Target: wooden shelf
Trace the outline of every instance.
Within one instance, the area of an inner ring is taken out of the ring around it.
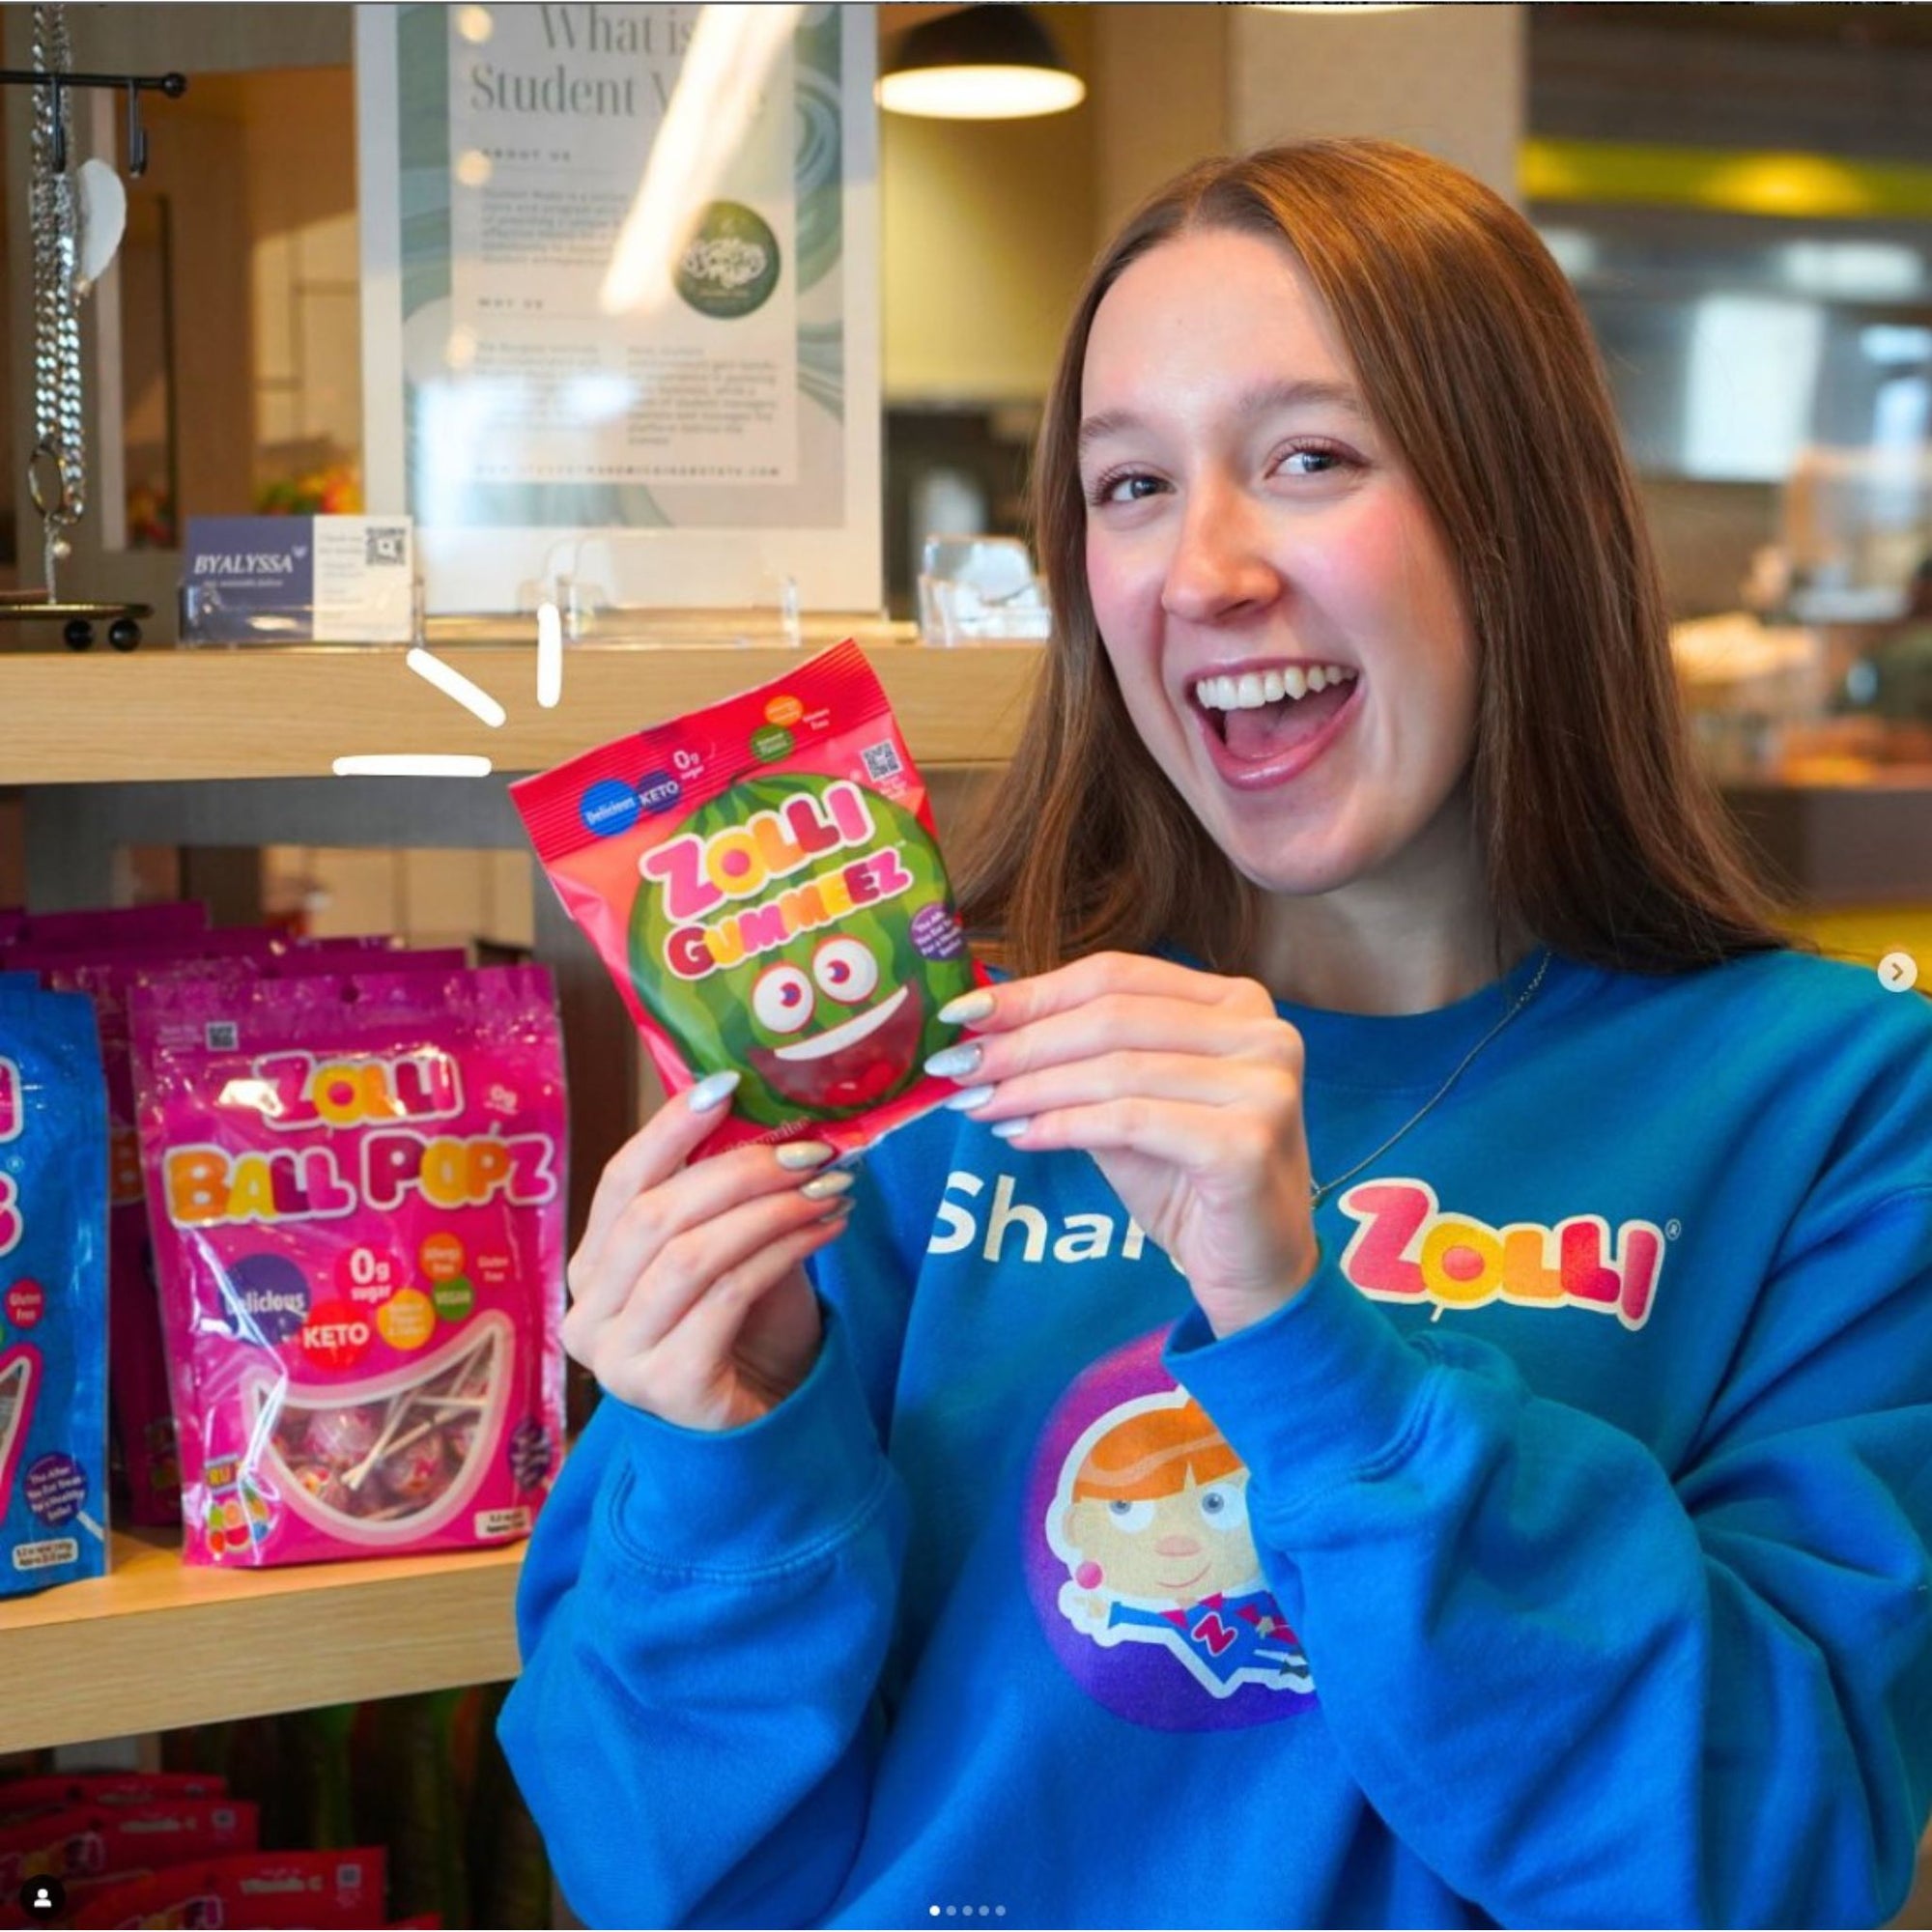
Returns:
[[[177,1540],[156,1533],[114,1534],[110,1575],[0,1604],[0,1658],[5,1658],[7,1690],[0,1702],[0,1751],[74,1743],[289,1710],[513,1678],[519,1670],[512,1606],[524,1545],[481,1551],[242,1572],[182,1566]]]
[[[194,650],[145,648],[130,654],[0,653],[0,714],[9,724],[0,752],[0,785],[329,776],[338,755],[410,753],[483,754],[502,774],[544,769],[616,735],[776,678],[818,648],[859,628],[844,625],[798,649],[714,641],[687,630],[654,639],[575,642],[566,649],[562,701],[547,712],[535,702],[535,639],[524,643],[429,639],[438,655],[498,699],[510,715],[494,730],[407,668],[402,647],[305,647]],[[939,649],[900,640],[894,628],[875,625],[861,635],[916,756],[926,767],[997,763],[1010,755],[1041,652],[1037,645]]]

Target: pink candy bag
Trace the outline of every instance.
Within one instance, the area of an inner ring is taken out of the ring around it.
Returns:
[[[180,1521],[179,1467],[151,1265],[149,1230],[135,1125],[128,1033],[128,991],[139,980],[209,960],[250,961],[274,950],[273,934],[244,928],[230,932],[206,932],[179,942],[130,944],[114,949],[54,950],[37,941],[18,948],[9,959],[34,970],[49,989],[84,993],[94,1002],[107,1099],[109,1203],[107,1254],[109,1393],[120,1476],[125,1486],[128,1519],[137,1524],[169,1527]]]
[[[526,1535],[546,1493],[561,1446],[565,1120],[560,1039],[549,974],[519,966],[444,974],[362,972],[279,980],[185,979],[135,989],[130,1004],[139,1118],[182,1464],[186,1562],[252,1566],[495,1545]]]
[[[128,1520],[136,1524],[173,1528],[181,1520],[180,1468],[153,1268],[149,1220],[136,1132],[127,1004],[132,985],[178,976],[290,978],[347,970],[352,961],[339,953],[291,946],[267,928],[212,929],[179,941],[128,944],[112,949],[49,949],[37,941],[19,947],[8,959],[33,969],[47,988],[86,993],[95,1004],[106,1082],[109,1141],[109,1397]],[[373,941],[354,943],[356,966],[380,962],[384,971],[460,970],[466,965],[461,950],[378,952]]]
[[[84,947],[95,950],[124,946],[183,941],[209,929],[209,909],[200,901],[170,901],[127,907],[85,909],[52,913],[21,913],[10,928],[0,928],[7,944],[25,943],[48,947]]]

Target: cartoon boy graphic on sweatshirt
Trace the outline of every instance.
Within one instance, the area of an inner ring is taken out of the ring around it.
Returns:
[[[1107,1410],[1078,1438],[1063,1463],[1046,1529],[1049,1544],[1069,1573],[1057,1601],[1067,1621],[1103,1649],[1133,1641],[1165,1647],[1212,1696],[1227,1697],[1245,1682],[1306,1694],[1314,1689],[1306,1658],[1265,1585],[1246,1517],[1247,1471],[1201,1407],[1182,1388],[1124,1402]]]

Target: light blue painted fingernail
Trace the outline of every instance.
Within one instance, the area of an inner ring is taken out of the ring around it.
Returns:
[[[694,1084],[688,1091],[688,1102],[691,1112],[701,1113],[712,1111],[727,1099],[741,1081],[742,1074],[734,1069],[711,1074]]]
[[[993,1097],[997,1088],[991,1085],[980,1085],[956,1094],[943,1103],[946,1108],[957,1111],[970,1111],[983,1105]]]
[[[990,1015],[995,1005],[993,993],[982,988],[958,996],[940,1009],[937,1018],[943,1024],[970,1024],[983,1019]]]
[[[1010,1140],[1025,1131],[1032,1123],[1030,1117],[1004,1121],[993,1124],[989,1130],[994,1136],[1006,1140]]]
[[[947,1048],[929,1057],[924,1063],[924,1071],[931,1076],[957,1080],[971,1077],[978,1069],[983,1057],[983,1048],[978,1042],[963,1042]]]

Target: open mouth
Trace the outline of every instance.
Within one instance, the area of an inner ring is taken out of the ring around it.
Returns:
[[[1315,739],[1350,701],[1360,676],[1353,667],[1327,666],[1305,668],[1299,666],[1198,678],[1191,687],[1191,698],[1209,729],[1236,761],[1261,764],[1279,757]]]
[[[900,1089],[913,1072],[926,1010],[909,987],[902,987],[880,1005],[826,1033],[783,1048],[752,1048],[747,1056],[752,1069],[776,1094],[802,1107],[828,1114],[874,1104]]]

